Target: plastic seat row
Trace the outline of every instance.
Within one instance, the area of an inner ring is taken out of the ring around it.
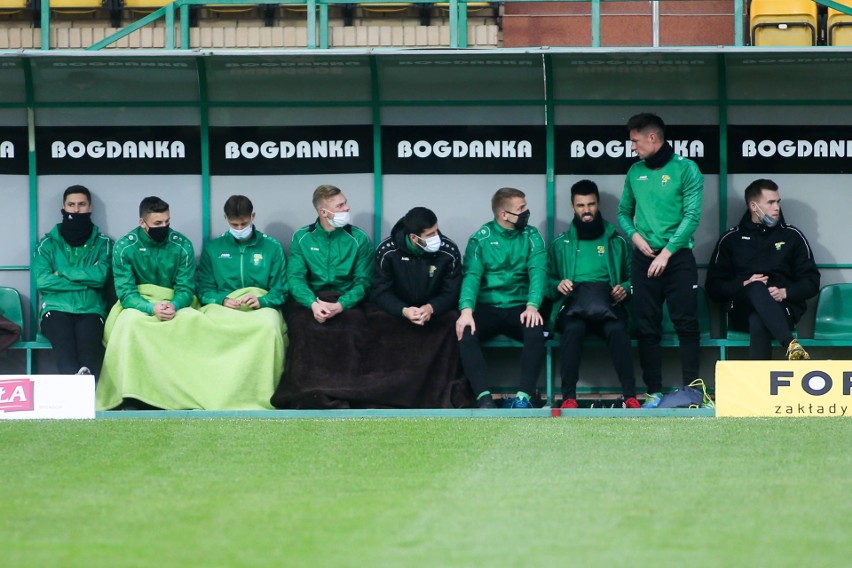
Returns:
[[[751,0],[749,14],[751,46],[810,46],[817,45],[824,29],[825,42],[829,45],[846,46],[852,45],[852,15],[846,14],[833,8],[828,8],[825,15],[820,14],[819,4],[811,0]],[[834,0],[839,4],[852,7],[852,0]]]
[[[81,12],[89,12],[100,9],[118,8],[137,9],[155,9],[169,4],[173,0],[114,0],[59,0],[44,0],[40,2],[32,0],[0,0],[0,11],[6,12],[30,9],[38,9],[44,5],[49,5],[51,9],[68,13]],[[353,3],[349,6],[357,6],[367,11],[379,13],[389,13],[403,11],[416,5],[414,3],[396,2],[383,3],[375,2],[371,3]],[[251,9],[262,5],[258,4],[222,4],[207,6],[208,9],[216,11],[242,11]],[[489,2],[468,2],[467,6],[469,12],[488,8],[495,5]],[[445,10],[449,10],[450,2],[440,2],[420,5],[424,6],[432,6]],[[304,12],[307,8],[307,4],[290,4],[283,7]]]

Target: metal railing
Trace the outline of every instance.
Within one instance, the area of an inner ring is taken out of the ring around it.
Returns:
[[[243,5],[259,5],[255,0],[176,0],[171,3],[159,8],[106,38],[91,45],[87,50],[99,50],[162,18],[165,18],[165,50],[176,50],[175,25],[175,15],[179,14],[180,40],[180,50],[190,49],[190,6]],[[354,3],[350,0],[276,0],[261,2],[267,4],[305,6],[307,23],[307,49],[329,49],[329,6]],[[450,33],[449,48],[468,48],[468,0],[450,0],[448,9]],[[624,0],[512,0],[512,2],[582,2],[591,4],[591,47],[601,47],[601,3]],[[734,46],[744,46],[744,0],[734,0]],[[50,50],[50,17],[49,0],[43,0],[41,14],[41,50]],[[841,4],[834,0],[813,0],[819,4],[835,9],[848,15],[852,15],[852,6]],[[407,0],[412,4],[432,4],[434,0]],[[398,3],[398,0],[370,0],[371,3]],[[651,3],[656,6],[659,2],[655,1]]]

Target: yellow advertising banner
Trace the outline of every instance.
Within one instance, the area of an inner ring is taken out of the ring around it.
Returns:
[[[717,362],[715,375],[716,387],[716,417],[774,416],[787,417],[852,416],[852,361],[721,361]]]

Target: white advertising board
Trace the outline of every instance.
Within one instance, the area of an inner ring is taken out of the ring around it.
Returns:
[[[0,375],[0,419],[95,419],[95,384],[94,377],[90,375]]]

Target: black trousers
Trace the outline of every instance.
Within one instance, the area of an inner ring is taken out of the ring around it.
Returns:
[[[470,334],[470,327],[466,328],[459,347],[463,368],[476,396],[489,389],[486,363],[482,350],[481,343],[497,335],[502,334],[523,343],[519,390],[532,395],[535,389],[541,369],[545,359],[545,339],[543,326],[527,327],[520,323],[520,316],[527,307],[499,308],[487,305],[477,305],[474,317],[476,328],[476,334]]]
[[[638,345],[643,378],[649,392],[659,392],[662,388],[662,350],[660,344],[662,332],[662,313],[664,301],[668,305],[669,313],[679,339],[683,384],[687,384],[699,377],[700,332],[697,317],[697,295],[698,277],[694,255],[690,249],[682,249],[672,255],[662,276],[648,279],[647,272],[652,260],[637,250],[633,250],[631,279],[633,290],[633,308],[638,337]]]
[[[587,332],[593,332],[602,337],[607,343],[613,363],[622,386],[624,399],[636,396],[634,371],[626,310],[619,305],[619,319],[611,319],[599,321],[588,321],[577,317],[559,316],[558,325],[561,329],[560,348],[562,390],[564,399],[576,399],[576,387],[579,377],[583,340]]]
[[[102,342],[104,327],[104,320],[98,314],[75,314],[52,310],[45,313],[41,321],[42,333],[50,340],[56,360],[58,373],[63,374],[75,374],[83,366],[88,367],[96,378],[100,376],[104,355],[104,349]]]
[[[753,360],[771,360],[771,345],[773,339],[777,340],[785,349],[793,338],[792,333],[794,322],[783,302],[779,303],[772,298],[766,285],[758,282],[753,282],[741,290],[734,299],[734,305],[730,315],[732,329],[747,330],[750,334],[749,358]]]

